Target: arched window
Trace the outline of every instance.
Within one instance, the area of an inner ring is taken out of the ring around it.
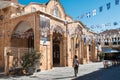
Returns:
[[[105,45],[109,45],[108,39],[109,38],[105,39]]]
[[[34,8],[33,6],[31,9],[32,12],[35,12],[36,10],[35,6]]]
[[[117,37],[113,38],[112,37],[112,41],[113,45],[116,45],[117,44],[116,40],[117,42],[116,38]]]
[[[53,10],[52,14],[57,17],[60,17],[60,13],[57,7],[56,6]]]

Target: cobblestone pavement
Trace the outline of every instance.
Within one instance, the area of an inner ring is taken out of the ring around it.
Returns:
[[[103,69],[103,65],[102,62],[97,62],[99,63],[92,63],[81,65],[79,67],[78,77],[74,77],[74,71],[72,67],[55,67],[51,70],[43,71],[32,74],[34,75],[26,76],[15,76],[7,77],[3,75],[3,77],[1,74],[0,79],[1,80],[28,80],[26,79],[33,80],[120,80],[120,76],[119,75],[115,76],[117,75],[115,74],[120,74],[120,66],[116,67],[112,67],[108,69]]]

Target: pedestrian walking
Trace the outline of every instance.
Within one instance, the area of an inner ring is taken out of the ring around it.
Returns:
[[[75,55],[73,61],[73,65],[75,77],[77,76],[78,72],[79,62],[77,56],[78,55]]]

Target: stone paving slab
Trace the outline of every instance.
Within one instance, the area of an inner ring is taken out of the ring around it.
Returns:
[[[27,76],[20,76],[10,77],[3,76],[1,77],[0,75],[0,80],[28,80],[26,79],[31,80],[68,80],[75,79],[74,75],[74,71],[73,67],[54,67],[53,69],[39,72],[34,73],[33,75]],[[100,69],[101,68],[103,68],[102,62],[97,62],[99,63],[88,63],[90,64],[79,65],[79,69],[78,76],[83,76],[83,75],[91,73]]]

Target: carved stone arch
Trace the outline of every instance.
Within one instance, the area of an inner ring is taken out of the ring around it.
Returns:
[[[33,29],[32,25],[27,21],[19,21],[15,26],[12,31],[12,33],[17,30],[17,31],[20,30],[23,32],[31,28]],[[23,27],[24,26],[26,27]]]
[[[54,25],[52,29],[52,32],[56,32],[62,34],[62,35],[66,32],[58,25]]]
[[[62,9],[61,15],[61,17],[63,13],[65,15],[66,14],[64,9],[59,0],[57,4],[58,6],[59,4],[61,11]]]
[[[15,25],[15,26],[12,31],[11,40],[10,38],[11,42],[11,47],[21,47],[32,48],[30,47],[34,48],[34,30],[30,23],[27,21],[21,21],[19,22]]]
[[[52,27],[52,35],[53,33],[52,38],[52,48],[53,48],[52,52],[53,50],[52,55],[53,55],[52,59],[53,63],[52,61],[54,67],[55,66],[64,66],[65,64],[64,60],[66,60],[64,56],[65,54],[63,53],[66,53],[64,49],[66,48],[65,42],[66,44],[66,38],[64,36],[65,32],[62,27],[61,25],[55,25],[53,26]]]
[[[59,18],[64,18],[65,17],[65,13],[66,14],[64,9],[62,5],[61,5],[59,1],[54,0],[50,0],[47,5],[46,11],[48,11],[51,15],[53,8],[54,10],[55,6],[57,7],[60,13],[60,15],[61,17]]]
[[[82,27],[80,25],[77,25],[76,29],[75,27],[75,33],[78,35],[82,35],[83,34]]]

